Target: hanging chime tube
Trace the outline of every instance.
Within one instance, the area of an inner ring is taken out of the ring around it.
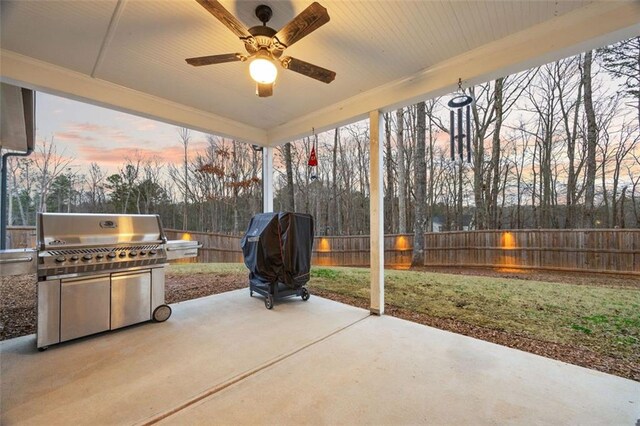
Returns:
[[[453,109],[451,109],[450,112],[450,150],[451,160],[453,161],[455,158],[455,124],[454,126],[455,120],[455,113]]]
[[[458,111],[458,152],[460,160],[462,161],[464,157],[463,154],[463,142],[464,134],[463,136],[462,108],[459,108]]]
[[[467,105],[466,110],[466,133],[467,155],[467,162],[471,164],[471,126],[470,111],[470,107],[471,106]]]

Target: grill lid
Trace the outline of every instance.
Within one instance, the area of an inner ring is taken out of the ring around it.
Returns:
[[[133,215],[99,214],[47,213],[39,213],[38,218],[38,244],[41,250],[53,250],[80,247],[113,246],[123,244],[162,243],[166,240],[163,233],[159,215]]]

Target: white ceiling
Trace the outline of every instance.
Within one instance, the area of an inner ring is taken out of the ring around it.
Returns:
[[[323,110],[325,115],[342,108],[345,101],[374,92],[379,88],[437,68],[442,64],[523,31],[556,21],[578,14],[592,2],[584,0],[560,1],[349,1],[319,0],[329,13],[331,21],[287,50],[286,54],[337,71],[336,81],[328,85],[281,68],[272,98],[257,98],[246,64],[238,62],[196,68],[184,63],[187,57],[244,51],[242,43],[224,26],[193,0],[149,1],[9,1],[1,0],[0,43],[6,61],[28,59],[32,68],[52,66],[50,74],[64,71],[66,76],[90,86],[92,80],[113,91],[126,88],[125,94],[145,94],[148,103],[162,101],[174,108],[181,108],[184,115],[198,115],[197,119],[190,120],[166,113],[156,113],[143,107],[119,102],[115,95],[101,99],[87,91],[50,84],[41,77],[22,78],[24,84],[153,117],[188,125],[266,144],[278,143],[310,129],[315,121],[303,119]],[[223,5],[249,27],[260,23],[252,14],[256,5],[264,3],[273,7],[274,15],[269,25],[278,29],[309,5],[311,0],[287,0],[241,1],[222,0]],[[346,113],[315,123],[319,127],[355,118],[357,113]],[[22,80],[21,75],[7,75],[0,69],[6,80]],[[447,75],[453,85],[459,75]],[[632,25],[621,21],[620,29]],[[612,23],[606,30],[619,29]],[[281,130],[292,124],[291,131]],[[632,10],[640,15],[640,7]]]

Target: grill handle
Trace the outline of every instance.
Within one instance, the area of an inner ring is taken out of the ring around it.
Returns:
[[[23,257],[8,259],[0,259],[0,264],[24,263],[32,262],[34,257],[30,256],[26,256],[28,257]]]
[[[195,248],[199,248],[198,249],[203,247],[203,244],[199,244],[194,247],[175,247],[177,248],[166,247],[165,250],[168,251],[186,250]]]

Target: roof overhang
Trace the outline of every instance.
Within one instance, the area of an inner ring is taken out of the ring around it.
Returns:
[[[193,129],[216,134],[264,146],[275,146],[309,135],[313,128],[317,132],[365,118],[373,110],[389,111],[414,103],[419,100],[446,94],[455,89],[458,78],[463,79],[465,86],[480,83],[640,34],[640,1],[609,1],[593,3],[450,58],[415,74],[387,83],[266,129],[252,126],[242,122],[124,86],[5,49],[0,49],[1,81],[12,84],[91,103]]]

